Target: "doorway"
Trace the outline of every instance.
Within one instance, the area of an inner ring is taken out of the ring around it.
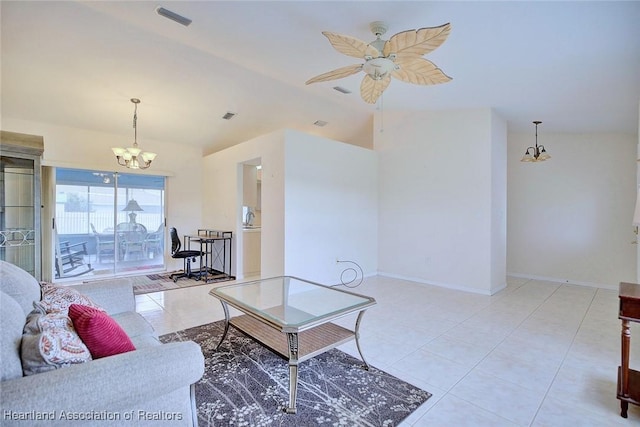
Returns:
[[[262,225],[262,166],[261,159],[257,158],[240,164],[242,170],[241,179],[241,196],[240,222],[242,225],[242,236],[241,240],[242,254],[241,270],[243,277],[260,276],[261,269]]]

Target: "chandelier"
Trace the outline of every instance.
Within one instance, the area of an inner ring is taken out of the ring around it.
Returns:
[[[542,123],[541,121],[532,121],[535,125],[535,147],[528,147],[525,154],[521,160],[523,162],[535,162],[542,161],[552,158],[546,151],[543,145],[538,145],[537,140],[538,132],[537,134],[538,125]]]
[[[138,147],[137,140],[137,106],[140,102],[140,100],[136,98],[132,98],[131,101],[135,106],[133,119],[134,137],[134,142],[132,147],[126,148],[119,148],[121,147],[111,148],[116,157],[119,165],[132,169],[145,169],[150,167],[151,163],[157,155],[156,153],[148,152],[144,152]]]

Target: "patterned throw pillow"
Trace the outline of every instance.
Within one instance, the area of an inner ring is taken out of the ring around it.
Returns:
[[[69,308],[69,315],[77,332],[90,351],[94,359],[110,356],[135,350],[135,347],[126,333],[118,324],[115,320],[105,313],[95,308],[76,304],[72,304]]]
[[[88,297],[69,287],[61,286],[57,286],[47,282],[41,282],[41,291],[42,295],[41,300],[38,304],[43,308],[46,313],[59,313],[67,315],[70,304],[78,304],[95,308],[102,311],[105,311],[95,303]]]
[[[41,308],[37,307],[28,315],[21,344],[21,356],[24,375],[31,375],[56,369],[78,363],[83,363],[92,359],[91,354],[74,329],[69,317],[61,313],[44,313]]]

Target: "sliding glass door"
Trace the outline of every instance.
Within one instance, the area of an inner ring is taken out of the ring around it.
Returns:
[[[108,276],[138,272],[164,270],[164,239],[165,179],[161,176],[156,176],[58,168],[56,172],[55,248],[55,277],[60,280],[71,277],[82,277]]]

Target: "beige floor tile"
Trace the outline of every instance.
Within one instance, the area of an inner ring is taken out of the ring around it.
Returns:
[[[366,312],[360,329],[362,350],[368,363],[433,393],[433,397],[405,420],[401,426],[567,426],[623,426],[640,425],[640,408],[631,405],[627,421],[619,416],[620,406],[616,396],[616,373],[620,357],[620,327],[617,291],[511,277],[507,277],[507,288],[491,297],[381,276],[367,277],[359,287],[350,290],[376,298],[378,304]],[[208,293],[213,284],[136,296],[136,309],[153,325],[159,335],[223,319],[222,305]],[[632,324],[632,365],[640,365],[640,324]],[[356,325],[354,315],[340,319],[340,325],[351,328]],[[355,343],[351,342],[340,347],[359,359]]]
[[[605,416],[582,408],[578,408],[571,404],[547,397],[536,415],[531,427],[563,427],[567,426],[592,427],[605,427],[623,426],[628,427],[634,422],[621,417]]]
[[[437,402],[428,412],[412,424],[415,427],[451,426],[462,427],[515,427],[520,425],[514,422],[503,418],[496,414],[481,408],[471,403],[457,397],[451,394],[448,394]]]
[[[423,350],[417,350],[397,362],[396,366],[398,370],[408,373],[413,377],[442,389],[447,390],[451,389],[454,385],[468,373],[469,367],[433,353]]]
[[[545,358],[531,359],[521,354],[506,353],[496,349],[477,365],[476,370],[515,384],[519,385],[530,390],[543,393],[547,390],[554,378],[560,366],[560,362]]]
[[[610,416],[619,412],[619,402],[616,397],[617,383],[617,366],[581,366],[572,366],[568,364],[564,364],[550,388],[548,394],[549,398],[572,405],[576,411],[582,409],[605,416]]]
[[[421,350],[425,350],[458,363],[472,367],[477,364],[483,359],[492,351],[493,347],[491,343],[481,344],[483,343],[468,343],[450,335],[445,335],[434,339],[421,347]]]
[[[496,377],[480,371],[474,370],[455,386],[449,393],[453,395],[501,417],[522,426],[528,425],[536,414],[544,396],[544,392],[537,393],[519,385]]]

